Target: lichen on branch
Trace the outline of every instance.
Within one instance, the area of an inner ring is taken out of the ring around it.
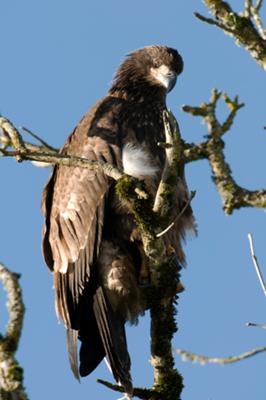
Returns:
[[[253,0],[246,0],[245,5],[245,10],[241,13],[236,13],[231,7],[229,3],[221,0],[203,0],[206,6],[214,17],[214,19],[206,17],[196,12],[194,14],[199,20],[218,27],[228,34],[236,39],[236,43],[244,47],[264,70],[266,70],[266,31],[264,27],[259,13],[262,5],[262,1],[257,1],[257,5],[253,5]]]
[[[0,277],[8,298],[7,306],[9,315],[9,319],[5,334],[0,335],[0,400],[27,400],[28,398],[23,385],[23,370],[20,366],[15,358],[15,353],[18,347],[22,329],[25,308],[24,307],[21,290],[19,283],[19,275],[12,272],[1,263],[0,264]]]
[[[238,111],[245,105],[243,103],[239,103],[238,98],[230,99],[228,95],[213,89],[209,103],[203,103],[198,107],[193,107],[187,105],[183,106],[183,111],[188,113],[193,116],[201,116],[208,129],[207,139],[199,144],[186,144],[184,154],[186,162],[190,162],[202,159],[207,159],[212,171],[212,177],[223,202],[223,209],[227,214],[231,214],[234,209],[238,209],[244,207],[249,207],[266,208],[266,189],[261,189],[252,191],[238,185],[232,175],[231,168],[225,158],[224,150],[225,144],[222,137],[230,130]],[[217,116],[216,110],[217,102],[222,98],[229,110],[229,114],[225,121],[221,123]]]
[[[48,165],[58,165],[56,164],[92,169],[100,169],[108,176],[116,180],[122,177],[123,173],[117,168],[107,163],[90,161],[85,158],[60,154],[60,151],[47,144],[43,145],[44,141],[40,139],[43,144],[39,145],[25,142],[16,128],[7,118],[1,117],[0,120],[0,128],[3,133],[0,137],[0,156],[16,158],[19,163],[26,160],[31,161],[45,163]]]

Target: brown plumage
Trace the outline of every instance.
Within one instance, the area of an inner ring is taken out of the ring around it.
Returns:
[[[140,290],[140,269],[144,261],[134,220],[126,205],[121,203],[114,190],[114,182],[100,171],[72,167],[56,166],[44,190],[42,204],[45,221],[43,240],[43,250],[46,263],[54,275],[57,312],[67,328],[69,357],[72,369],[76,377],[88,375],[105,356],[109,362],[115,379],[123,385],[127,393],[131,394],[130,360],[127,349],[124,325],[126,321],[135,322],[146,306]],[[181,73],[183,68],[182,58],[176,50],[161,46],[149,46],[129,54],[116,73],[112,86],[107,95],[96,104],[79,123],[61,150],[62,154],[81,156],[90,160],[105,161],[118,167],[135,176],[146,180],[151,192],[157,187],[164,162],[164,150],[157,146],[158,142],[164,140],[162,114],[166,107],[166,94],[174,86],[177,75]],[[180,263],[185,261],[180,242],[184,235],[186,229],[193,229],[193,217],[189,206],[169,235],[167,239],[176,250]],[[187,201],[188,196],[185,182],[182,178],[177,182],[175,216]],[[78,371],[76,349],[78,337],[81,342]]]

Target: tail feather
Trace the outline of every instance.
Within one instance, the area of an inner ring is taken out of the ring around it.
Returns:
[[[102,288],[98,286],[94,298],[93,308],[102,342],[104,347],[107,359],[111,367],[114,377],[125,389],[126,393],[132,393],[132,382],[130,372],[130,368],[131,364],[129,355],[127,349],[127,345],[125,332],[124,321],[120,320],[114,313],[108,301],[105,296]]]
[[[93,296],[92,304],[83,305],[79,330],[67,328],[67,345],[70,364],[73,374],[79,381],[81,377],[89,375],[105,357],[110,365],[115,380],[124,387],[126,393],[132,395],[132,382],[130,372],[131,363],[127,348],[124,321],[115,314],[110,304],[103,291],[102,287],[98,287]],[[77,345],[78,338],[81,342],[79,357],[79,368],[78,368]]]
[[[81,317],[79,334],[79,338],[81,342],[79,357],[80,361],[79,372],[82,377],[89,375],[99,364],[105,356],[105,352],[95,317],[93,309],[91,304],[84,304],[81,313]]]
[[[88,328],[88,335],[84,330],[80,336],[81,344],[79,356],[80,360],[79,372],[81,377],[89,375],[99,364],[103,360],[105,356],[105,352],[99,332],[95,321],[95,326],[89,325]]]
[[[72,372],[77,380],[80,381],[80,378],[78,366],[77,347],[78,331],[70,328],[67,328],[66,332],[67,336],[67,347],[69,360]]]

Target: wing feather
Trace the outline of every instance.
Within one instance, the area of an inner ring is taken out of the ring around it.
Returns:
[[[74,312],[91,274],[90,270],[99,252],[102,236],[104,220],[106,197],[111,181],[102,171],[74,167],[56,166],[43,194],[42,206],[46,221],[43,239],[43,250],[50,269],[54,271],[56,294],[56,304],[57,312],[66,325],[73,328],[76,323]],[[77,155],[85,157],[92,161],[104,161],[119,164],[120,163],[118,147],[97,136],[89,137],[85,134],[81,135],[84,130],[78,136],[74,133],[61,152],[69,154],[73,152]],[[118,156],[114,161],[114,154]],[[77,149],[77,140],[80,144]],[[60,277],[63,273],[66,277]]]
[[[74,374],[78,379],[77,338],[81,339],[80,362],[80,374],[84,376],[92,371],[106,355],[110,362],[115,378],[123,384],[130,391],[132,387],[130,375],[130,360],[127,349],[124,325],[124,321],[117,321],[108,299],[101,288],[95,266],[101,247],[109,188],[114,182],[98,169],[96,170],[57,165],[54,170],[43,192],[42,205],[45,221],[43,232],[43,250],[46,263],[54,274],[54,281],[57,313],[67,328],[67,338],[70,364]],[[82,157],[92,161],[104,161],[121,168],[122,164],[122,141],[116,115],[121,105],[121,100],[111,97],[107,97],[83,118],[62,149],[60,153]]]
[[[110,365],[116,381],[123,385],[126,392],[131,393],[132,391],[132,383],[130,373],[129,374],[131,364],[129,355],[127,349],[127,345],[125,332],[124,321],[119,320],[115,315],[109,303],[108,303],[101,287],[98,287],[94,298],[93,307],[95,315],[97,315],[97,323],[108,361]]]

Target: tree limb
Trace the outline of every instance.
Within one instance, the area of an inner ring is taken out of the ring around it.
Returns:
[[[238,102],[238,97],[232,100],[225,94],[214,89],[209,103],[202,103],[199,108],[186,105],[181,109],[194,116],[201,116],[208,128],[207,140],[199,144],[185,144],[185,148],[184,155],[186,162],[195,161],[201,159],[208,159],[212,172],[212,177],[223,202],[223,209],[227,214],[231,214],[234,210],[243,207],[249,207],[266,208],[266,190],[263,189],[251,191],[242,187],[237,184],[232,175],[231,169],[225,158],[224,149],[225,144],[222,138],[224,134],[228,132],[238,112],[244,105]],[[229,109],[229,114],[224,122],[220,123],[216,114],[216,106],[221,97],[222,97]]]
[[[59,150],[51,146],[45,141],[29,129],[25,127],[21,127],[22,130],[27,133],[35,139],[45,148],[50,151],[57,153],[58,151]]]
[[[266,324],[262,324],[250,322],[248,322],[247,321],[246,326],[251,327],[258,327],[264,329],[266,329]]]
[[[137,397],[143,400],[151,400],[149,399],[159,400],[160,398],[160,394],[155,391],[155,390],[143,388],[133,388],[133,397]],[[123,387],[111,383],[107,381],[101,379],[97,379],[97,382],[112,390],[122,393],[124,393],[124,391]]]
[[[90,161],[82,157],[71,156],[62,154],[52,147],[46,144],[41,146],[25,143],[18,131],[8,119],[1,117],[0,120],[0,130],[1,128],[5,136],[0,136],[0,147],[0,156],[7,157],[14,157],[20,162],[27,160],[47,163],[55,165],[59,164],[67,166],[94,169],[100,169],[108,176],[116,180],[120,179],[124,174],[117,168],[107,163]],[[15,150],[7,150],[8,147],[13,147]],[[40,138],[38,138],[39,142]]]
[[[0,335],[0,400],[27,400],[28,398],[23,385],[23,371],[15,358],[15,353],[18,347],[21,334],[25,309],[22,298],[21,289],[18,281],[19,275],[11,272],[2,264],[0,262],[0,278],[7,293],[8,299],[7,306],[9,314],[9,320],[7,326],[5,335]]]
[[[260,268],[257,257],[255,253],[253,239],[252,235],[249,232],[248,237],[248,238],[250,246],[250,250],[252,259],[254,266],[256,272],[262,289],[265,296],[266,296],[266,285]]]
[[[1,117],[0,118],[0,129],[2,129],[5,138],[8,139],[14,148],[16,148],[21,155],[23,155],[26,151],[25,145],[23,140],[19,132],[18,131],[7,118]],[[17,155],[17,160],[20,161],[20,155]],[[10,143],[6,143],[7,146]]]
[[[207,363],[226,364],[231,364],[236,362],[241,361],[244,359],[249,358],[255,355],[266,351],[266,346],[262,346],[264,347],[257,348],[243,353],[235,356],[231,356],[224,358],[212,357],[208,357],[200,355],[195,354],[190,352],[179,349],[176,350],[177,354],[181,356],[184,361],[188,360],[193,362],[197,362],[203,364],[203,365]]]
[[[261,67],[266,71],[266,32],[261,20],[259,13],[262,3],[262,1],[258,1],[254,7],[252,0],[246,0],[245,12],[237,14],[226,1],[218,0],[203,0],[206,6],[211,12],[215,19],[207,18],[198,13],[194,14],[197,18],[206,23],[217,26],[225,32],[236,39],[236,44],[244,47]]]

